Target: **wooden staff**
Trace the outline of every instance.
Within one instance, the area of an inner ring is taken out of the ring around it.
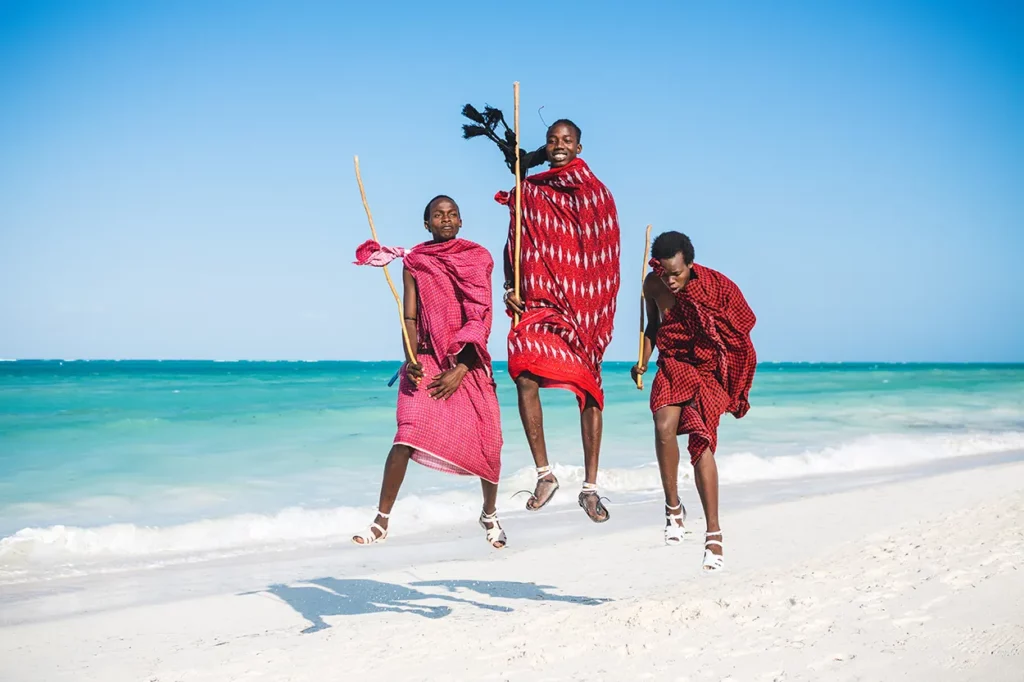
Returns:
[[[522,215],[520,149],[519,100],[519,82],[513,82],[514,98],[514,121],[515,143],[515,173],[516,187],[515,210],[515,234],[514,257],[514,293],[517,299],[521,301],[520,294],[520,282],[521,276],[520,271],[521,249]],[[520,320],[519,313],[514,313],[513,326],[517,326]]]
[[[403,303],[392,280],[386,264],[382,269],[397,304],[403,338],[408,358],[413,362],[417,362],[417,356],[413,349],[405,323],[404,308]],[[370,208],[367,201],[366,195],[361,177],[358,156],[356,155],[354,159],[355,172],[363,204],[368,220],[373,239],[379,243]]]
[[[642,265],[642,271],[640,295],[640,325],[639,344],[638,367],[642,367],[643,363],[645,328],[645,305],[644,284],[647,276],[648,258],[650,243],[650,237],[652,226],[648,225],[646,229],[644,253]],[[643,381],[642,376],[638,372],[636,380],[636,385],[638,390],[643,390]]]

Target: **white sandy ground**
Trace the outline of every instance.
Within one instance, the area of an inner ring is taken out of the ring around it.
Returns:
[[[989,466],[724,512],[728,573],[715,576],[700,575],[702,521],[690,518],[696,533],[684,547],[664,547],[654,505],[646,504],[640,513],[613,506],[613,522],[595,528],[573,509],[574,533],[550,545],[543,519],[567,515],[571,509],[544,511],[516,525],[513,548],[489,553],[479,537],[472,557],[438,562],[432,551],[422,563],[402,561],[400,570],[366,572],[365,566],[403,557],[405,537],[374,548],[336,547],[338,557],[366,551],[369,564],[339,560],[339,568],[296,562],[279,584],[252,591],[224,590],[190,598],[184,578],[173,600],[117,600],[118,590],[138,592],[140,583],[126,576],[109,575],[90,599],[84,586],[66,593],[44,583],[20,595],[0,622],[0,680],[136,682],[338,680],[902,680],[1024,681],[1024,462]],[[183,573],[153,570],[149,580],[174,580]],[[46,601],[60,599],[64,613],[50,605]]]

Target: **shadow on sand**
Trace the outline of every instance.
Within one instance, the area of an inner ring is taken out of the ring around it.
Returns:
[[[511,607],[479,602],[452,593],[471,592],[497,599],[516,599],[564,602],[591,606],[610,601],[606,599],[556,594],[547,591],[554,588],[550,586],[508,581],[444,580],[416,582],[409,586],[364,579],[318,578],[289,585],[274,584],[259,592],[272,594],[286,603],[311,623],[302,633],[312,633],[331,627],[323,620],[325,616],[346,616],[390,612],[411,614],[433,619],[442,618],[453,612],[451,606],[422,603],[427,600],[469,605],[481,609],[502,613],[514,611]],[[415,588],[446,588],[442,593],[422,591]]]
[[[495,598],[563,602],[592,606],[612,601],[609,599],[570,595],[553,594],[547,591],[556,588],[552,586],[510,581],[443,580],[442,580],[424,581],[410,583],[416,587],[442,587],[447,588],[448,592],[455,592],[459,590],[467,590]]]

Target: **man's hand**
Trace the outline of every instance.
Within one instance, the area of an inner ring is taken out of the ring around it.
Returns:
[[[408,377],[415,385],[419,385],[423,377],[423,366],[418,362],[406,362],[406,372]]]
[[[432,398],[436,400],[445,400],[455,393],[468,371],[468,367],[460,363],[455,367],[444,372],[434,377],[433,381],[427,387],[430,392]]]
[[[646,366],[641,367],[639,364],[635,364],[631,369],[631,377],[635,384],[638,380],[638,377],[642,376],[647,370]]]
[[[511,289],[506,291],[504,299],[508,311],[514,314],[523,315],[525,311],[524,304],[520,297],[516,296],[515,291]]]

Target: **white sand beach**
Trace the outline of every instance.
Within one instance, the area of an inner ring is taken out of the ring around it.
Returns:
[[[1024,680],[1024,465],[1018,452],[1013,457],[981,458],[953,467],[785,482],[785,487],[722,488],[727,573],[700,575],[702,521],[692,489],[685,492],[693,535],[680,548],[663,546],[656,497],[612,506],[612,522],[596,527],[567,501],[576,491],[561,490],[563,505],[537,514],[507,514],[511,547],[492,553],[470,522],[447,534],[436,530],[398,535],[383,547],[357,548],[342,542],[303,553],[249,556],[215,562],[10,586],[0,601],[0,677],[5,682],[44,680],[166,682],[250,680],[775,680]]]

